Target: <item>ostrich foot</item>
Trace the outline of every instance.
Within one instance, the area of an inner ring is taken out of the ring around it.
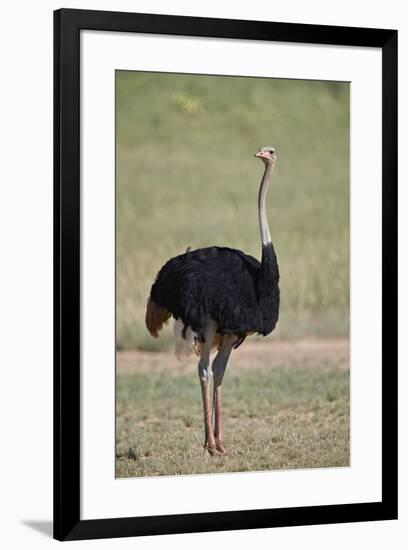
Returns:
[[[217,447],[206,446],[205,448],[205,452],[206,450],[210,456],[217,456],[222,454]]]
[[[209,443],[206,441],[203,446],[204,450],[204,455],[207,451],[210,456],[218,456],[222,455],[226,452],[224,447],[222,446],[221,442]]]
[[[224,449],[214,442],[211,442],[205,441],[203,448],[204,448],[204,455],[207,451],[210,456],[215,456],[223,454],[225,451]]]
[[[225,454],[226,451],[221,442],[221,441],[216,440],[216,448],[219,454]]]

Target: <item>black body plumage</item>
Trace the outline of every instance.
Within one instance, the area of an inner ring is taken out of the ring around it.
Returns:
[[[275,328],[279,313],[279,271],[273,244],[263,246],[261,262],[239,250],[216,246],[190,251],[170,259],[160,270],[151,289],[150,298],[155,304],[166,309],[177,319],[181,318],[185,326],[191,327],[193,331],[201,335],[211,319],[216,322],[219,334],[235,334],[243,336],[250,333],[269,334]]]

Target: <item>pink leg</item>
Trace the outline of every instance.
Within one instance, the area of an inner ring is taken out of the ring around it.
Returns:
[[[222,442],[223,437],[222,430],[221,407],[221,385],[230,354],[237,337],[233,335],[227,335],[223,337],[222,345],[212,364],[212,368],[214,376],[214,389],[213,400],[215,416],[214,429],[216,451],[222,455],[225,451]]]
[[[215,455],[215,448],[216,448],[214,435],[212,429],[212,424],[211,411],[209,397],[209,389],[207,380],[200,379],[202,395],[204,418],[205,438],[204,449],[208,451],[210,455]]]
[[[205,437],[204,450],[209,452],[210,455],[214,455],[216,451],[215,439],[212,427],[211,408],[209,394],[209,387],[212,375],[209,365],[211,347],[216,331],[216,324],[211,320],[204,334],[204,341],[201,345],[200,359],[198,365],[198,373],[200,381],[203,407],[204,419]]]
[[[221,408],[221,385],[217,386],[219,387],[214,387],[214,397],[215,419],[215,424],[214,428],[215,442],[216,448],[219,453],[224,454],[225,450],[222,444],[222,431]]]

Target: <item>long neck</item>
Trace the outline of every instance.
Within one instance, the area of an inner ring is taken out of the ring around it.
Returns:
[[[271,237],[267,218],[266,213],[266,195],[272,172],[274,167],[274,162],[266,164],[264,173],[261,182],[259,191],[258,202],[259,223],[262,242],[262,247],[264,247],[271,243]]]

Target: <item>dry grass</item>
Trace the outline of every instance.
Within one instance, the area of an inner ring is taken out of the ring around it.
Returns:
[[[349,373],[348,344],[346,340],[322,341],[244,345],[233,354],[223,385],[223,407],[226,456],[212,458],[203,454],[203,428],[200,390],[194,361],[177,364],[170,353],[119,353],[117,359],[117,420],[116,473],[118,477],[190,474],[300,468],[337,467],[349,465]]]

